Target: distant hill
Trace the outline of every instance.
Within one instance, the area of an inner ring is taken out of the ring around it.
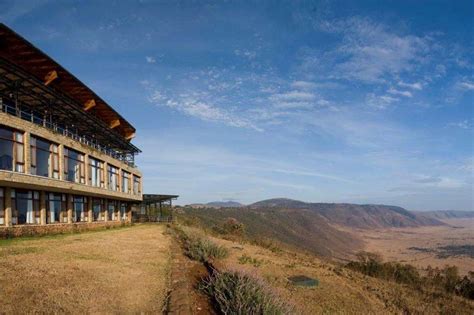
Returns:
[[[207,206],[216,207],[241,207],[244,205],[240,203],[233,201],[215,201],[213,202],[209,202],[206,204]]]
[[[435,219],[439,220],[450,219],[459,219],[470,218],[474,218],[474,211],[468,211],[446,210],[442,210],[440,211],[425,211],[415,212],[417,215]]]
[[[377,229],[407,227],[414,227],[445,224],[436,218],[409,211],[400,207],[384,205],[365,205],[338,203],[310,203],[284,198],[279,198],[260,201],[248,206],[234,207],[213,207],[204,205],[200,207],[185,207],[181,214],[187,222],[209,228],[221,226],[229,218],[234,218],[243,223],[248,237],[252,239],[271,239],[295,248],[303,249],[321,256],[333,257],[345,259],[363,247],[362,241],[355,235],[347,231],[347,228],[368,229]]]
[[[305,209],[316,213],[327,219],[329,223],[355,228],[368,229],[400,227],[414,227],[430,225],[441,225],[445,224],[434,217],[427,216],[412,212],[400,207],[384,205],[364,205],[340,203],[308,203],[291,199],[279,198],[277,199],[272,199],[261,201],[248,206],[253,209],[270,208],[295,209]]]
[[[177,213],[179,221],[207,228],[219,227],[229,218],[234,218],[244,224],[247,237],[254,240],[272,240],[290,247],[304,250],[321,256],[341,258],[348,258],[353,252],[362,248],[362,242],[351,234],[340,230],[330,225],[325,218],[310,210],[298,209],[283,209],[279,208],[271,209],[256,209],[248,207],[232,208],[199,208],[185,207]]]

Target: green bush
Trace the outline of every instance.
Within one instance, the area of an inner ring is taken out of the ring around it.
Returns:
[[[201,282],[200,289],[210,297],[214,301],[214,305],[217,311],[223,314],[287,314],[291,314],[291,307],[275,295],[262,281],[251,276],[237,271],[225,271],[223,272],[216,272],[211,276]]]
[[[241,264],[251,264],[255,267],[260,267],[263,262],[263,260],[255,258],[253,258],[245,254],[238,258],[238,262]]]

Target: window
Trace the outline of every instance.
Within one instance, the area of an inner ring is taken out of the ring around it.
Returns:
[[[104,220],[103,213],[103,203],[101,199],[95,198],[93,200],[93,220],[96,221],[100,221]]]
[[[24,140],[23,133],[6,128],[0,126],[0,169],[7,170],[11,171],[24,172]]]
[[[39,224],[40,222],[39,197],[39,193],[35,191],[17,190],[12,190],[12,220],[13,224]]]
[[[36,137],[31,137],[30,142],[31,151],[30,149],[31,165],[31,174],[36,175],[55,178],[59,178],[59,169],[58,150],[58,146],[47,141]]]
[[[89,170],[90,174],[89,179],[89,183],[91,186],[100,187],[104,188],[104,182],[105,184],[104,177],[104,163],[98,160],[93,158],[89,158]]]
[[[120,215],[122,220],[126,220],[127,218],[127,204],[125,203],[121,203],[120,208]]]
[[[133,176],[133,190],[134,194],[139,194],[141,193],[140,182],[140,177],[136,176]]]
[[[4,189],[2,188],[0,188],[0,225],[4,225],[5,223],[5,212],[4,195]]]
[[[108,220],[111,221],[115,221],[116,219],[116,212],[115,214],[116,208],[116,202],[114,201],[109,201],[108,206]]]
[[[131,174],[125,171],[122,171],[122,192],[126,193],[130,193],[131,192],[130,189],[131,188],[130,181],[130,176]]]
[[[68,148],[64,148],[64,169],[65,179],[69,181],[78,183],[85,184],[85,175],[84,158],[84,154],[78,152]]]
[[[47,198],[46,202],[47,214],[46,219],[47,223],[54,223],[67,222],[67,216],[65,215],[66,203],[66,196],[62,194],[48,193],[46,197]]]
[[[87,203],[86,197],[78,196],[74,196],[73,199],[73,221],[76,222],[82,222],[87,221],[87,213],[86,209]]]
[[[115,191],[119,191],[119,169],[111,165],[108,165],[108,186],[109,190]]]

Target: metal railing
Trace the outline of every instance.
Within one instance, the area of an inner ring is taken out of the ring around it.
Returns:
[[[126,154],[118,152],[106,146],[102,145],[83,135],[79,135],[79,134],[66,127],[63,127],[56,123],[49,121],[47,117],[42,117],[33,111],[26,111],[4,102],[0,96],[0,111],[11,115],[44,127],[54,132],[70,138],[76,141],[86,145],[113,158],[121,161],[132,167],[135,167],[134,158],[134,154],[130,153]]]

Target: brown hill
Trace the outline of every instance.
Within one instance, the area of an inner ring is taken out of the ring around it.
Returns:
[[[411,212],[401,207],[384,205],[365,205],[338,203],[308,203],[295,200],[281,198],[279,199],[271,199],[258,202],[248,206],[253,209],[266,208],[299,209],[305,209],[314,212],[327,219],[329,223],[334,224],[341,225],[353,228],[372,229],[400,227],[415,227],[433,225],[443,225],[444,223],[433,217],[422,215],[418,213]]]

